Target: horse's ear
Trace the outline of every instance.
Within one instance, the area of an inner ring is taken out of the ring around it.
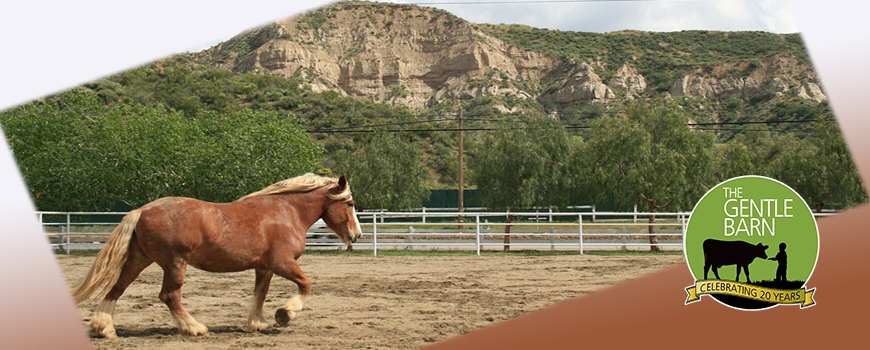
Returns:
[[[338,188],[343,191],[343,190],[347,188],[348,183],[345,175],[341,175],[338,182]]]

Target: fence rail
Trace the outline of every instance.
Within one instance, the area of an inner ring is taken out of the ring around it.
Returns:
[[[487,250],[567,250],[582,253],[592,250],[649,250],[653,247],[663,250],[682,250],[684,234],[691,212],[656,213],[636,212],[599,212],[591,211],[563,212],[543,211],[507,212],[469,212],[426,210],[407,212],[374,211],[357,213],[364,233],[354,245],[353,249],[370,249],[376,256],[379,250],[458,250],[475,251],[478,255]],[[93,250],[101,249],[112,230],[128,212],[36,212],[53,249],[69,252],[75,249]],[[307,230],[306,250],[341,250],[347,247],[325,227],[316,225]],[[833,215],[837,213],[815,213],[816,218]],[[651,215],[655,215],[655,223],[644,222]],[[651,236],[657,240],[651,244]]]

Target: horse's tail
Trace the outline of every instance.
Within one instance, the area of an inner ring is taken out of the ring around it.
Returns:
[[[141,210],[136,209],[127,214],[113,231],[104,247],[100,252],[90,270],[81,283],[72,289],[72,293],[75,303],[77,304],[87,299],[96,293],[100,296],[104,296],[119,278],[122,269],[127,259],[130,240],[141,214]]]

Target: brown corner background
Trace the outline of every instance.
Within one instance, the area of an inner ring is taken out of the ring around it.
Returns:
[[[619,285],[428,346],[423,349],[549,349],[593,347],[624,348],[650,348],[699,345],[706,349],[721,348],[851,347],[863,343],[866,321],[861,321],[870,309],[862,294],[869,286],[864,276],[870,261],[870,237],[866,231],[870,220],[870,206],[866,205],[819,221],[820,249],[817,267],[805,287],[816,288],[815,306],[805,309],[794,306],[778,306],[770,310],[750,312],[734,310],[704,296],[701,301],[685,306],[686,288],[694,282],[686,266],[679,265]],[[8,148],[3,144],[0,166],[3,175],[0,217],[0,260],[0,347],[12,349],[92,349],[57,264],[47,247],[31,214],[33,209],[14,163],[9,163]],[[870,139],[864,115],[870,108],[864,82],[870,80],[870,72],[865,67],[870,41],[863,37],[863,13],[842,2],[814,2],[801,0],[789,2],[827,94],[865,183],[870,183]]]

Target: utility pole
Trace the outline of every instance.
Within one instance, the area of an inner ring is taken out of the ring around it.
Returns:
[[[459,127],[458,152],[458,210],[461,214],[464,210],[464,182],[463,171],[464,165],[463,156],[464,152],[463,135],[463,129],[462,108],[460,103],[459,107],[458,120]],[[464,221],[464,217],[460,214],[459,219],[460,224],[459,229],[463,229],[463,225],[461,225]]]

